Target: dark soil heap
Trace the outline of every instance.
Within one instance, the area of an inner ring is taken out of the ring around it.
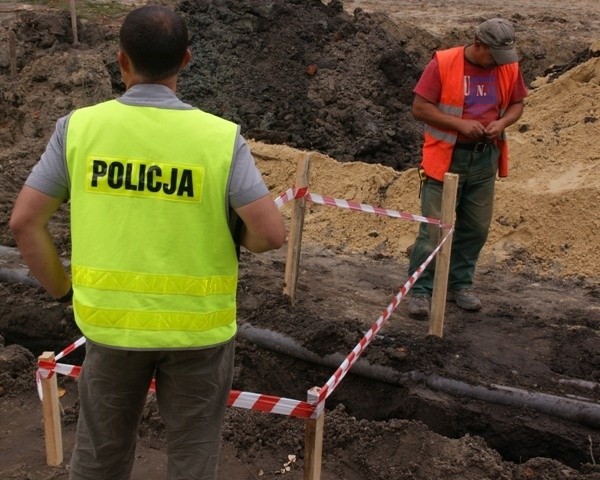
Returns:
[[[400,39],[392,35],[377,18],[358,9],[351,15],[345,12],[341,2],[336,0],[326,5],[319,0],[240,1],[236,0],[186,0],[178,7],[188,15],[193,59],[189,69],[183,74],[180,88],[184,99],[206,110],[241,124],[245,136],[269,143],[285,144],[301,149],[318,150],[342,161],[355,160],[383,164],[401,170],[415,165],[421,136],[419,127],[409,114],[413,87],[420,73],[417,56],[406,51]]]

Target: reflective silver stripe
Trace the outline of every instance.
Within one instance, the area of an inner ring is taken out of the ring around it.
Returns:
[[[457,134],[441,130],[426,124],[425,127],[425,132],[437,140],[452,144],[456,143]],[[454,116],[458,117],[462,117],[463,108],[460,106],[451,105],[442,103],[437,104],[438,109],[444,113]]]
[[[456,142],[457,135],[444,131],[435,128],[427,125],[425,127],[425,132],[437,140],[452,144]]]
[[[506,108],[502,108],[502,106],[499,110],[499,116],[500,118],[503,117],[505,112],[506,112]],[[503,130],[500,135],[499,138],[501,140],[506,141],[506,135],[504,130]]]
[[[461,117],[463,111],[462,107],[458,106],[450,105],[440,103],[436,106],[438,106],[439,110],[443,112],[457,117]]]

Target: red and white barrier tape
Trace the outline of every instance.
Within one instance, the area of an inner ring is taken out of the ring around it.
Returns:
[[[275,204],[280,208],[286,203],[295,199],[305,197],[307,201],[328,206],[333,206],[341,208],[395,218],[418,221],[424,223],[436,224],[448,229],[452,225],[442,225],[440,220],[432,218],[384,208],[360,203],[354,201],[337,199],[332,197],[310,193],[306,187],[300,188],[291,188],[278,196],[275,200]]]
[[[441,242],[420,267],[414,272],[388,306],[359,342],[324,386],[318,389],[318,398],[314,404],[297,400],[254,393],[236,391],[232,390],[229,395],[228,406],[242,408],[303,418],[313,418],[323,410],[325,400],[331,395],[371,341],[394,311],[415,282],[442,247],[453,231],[451,228]],[[353,201],[342,200],[309,193],[307,187],[301,188],[290,188],[275,199],[275,204],[279,208],[291,200],[304,197],[314,203],[332,206],[397,218],[412,220],[440,225],[440,227],[450,227],[435,219],[358,203]],[[55,373],[61,374],[76,378],[80,375],[82,366],[78,366],[45,361],[38,361],[38,369],[36,373],[36,380],[39,397],[43,400],[43,393],[41,387],[41,379],[50,377]],[[61,359],[85,343],[85,337],[82,337],[55,356],[55,360]],[[153,378],[150,390],[155,391],[155,381]]]
[[[67,347],[62,351],[56,355],[55,360],[57,361],[66,356],[81,346],[86,343],[86,341],[85,337],[82,337]]]
[[[260,394],[232,390],[229,395],[228,406],[242,408],[303,418],[310,418],[315,412],[315,406],[305,402],[297,400]],[[38,391],[41,400],[43,400],[43,393],[41,387],[41,378],[48,378],[55,373],[65,375],[74,378],[78,378],[82,370],[81,366],[72,365],[46,361],[38,361],[38,370],[36,375]],[[55,358],[61,358],[85,343],[85,336],[81,338],[59,353]],[[151,383],[150,390],[155,392],[155,380],[153,379]]]
[[[353,365],[358,359],[364,350],[379,331],[413,285],[436,255],[452,233],[454,229],[450,229],[435,250],[429,256],[421,266],[413,273],[381,315],[366,333],[365,335],[346,358],[332,376],[319,391],[318,405],[322,403],[330,396]]]
[[[286,203],[296,198],[300,198],[306,194],[307,189],[298,189],[292,187],[285,192],[281,193],[274,201],[277,207],[280,208]]]
[[[315,411],[315,406],[305,402],[291,399],[246,392],[230,391],[228,406],[256,410],[269,413],[273,413],[304,418],[311,418]]]

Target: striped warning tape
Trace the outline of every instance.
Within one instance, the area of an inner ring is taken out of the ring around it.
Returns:
[[[81,338],[74,342],[66,348],[63,351],[56,355],[55,360],[57,361],[66,356],[73,351],[83,345],[86,341],[85,337],[81,337]]]
[[[286,203],[297,198],[301,198],[301,197],[305,196],[307,189],[305,188],[295,188],[293,187],[282,193],[277,197],[276,197],[274,201],[277,207],[280,208]]]
[[[353,365],[358,359],[364,350],[379,331],[410,289],[444,244],[452,234],[453,230],[451,228],[437,247],[414,273],[409,278],[396,295],[392,301],[351,352],[332,376],[319,391],[318,404],[322,403],[330,396]]]
[[[303,418],[309,418],[315,413],[315,406],[303,401],[293,399],[233,390],[229,393],[228,406],[248,409]],[[41,400],[43,397],[40,384],[41,378],[48,378],[54,373],[60,374],[74,378],[78,378],[83,368],[79,366],[41,360],[38,363],[38,392]],[[85,337],[81,338],[59,353],[56,358],[63,357],[85,343]],[[150,391],[155,391],[155,379],[153,379],[150,386]]]
[[[229,395],[228,406],[242,408],[303,418],[313,418],[323,410],[325,400],[331,395],[371,341],[394,311],[407,293],[453,232],[452,227],[434,251],[429,256],[421,266],[414,272],[388,306],[323,387],[314,389],[316,396],[314,403],[310,403],[292,399],[253,393],[232,390]],[[275,199],[275,203],[279,208],[291,200],[304,197],[308,200],[316,203],[386,216],[436,224],[447,228],[452,226],[444,225],[438,220],[425,217],[372,206],[351,201],[337,199],[309,193],[307,188],[290,188]],[[73,365],[57,363],[56,361],[64,357],[85,343],[85,337],[82,337],[57,354],[53,362],[39,360],[36,375],[36,381],[40,398],[42,399],[41,379],[50,377],[55,373],[69,376],[75,378],[79,377],[82,367]],[[151,383],[150,390],[155,391],[155,378]]]
[[[286,203],[295,199],[305,197],[307,201],[328,206],[333,206],[341,208],[395,218],[410,220],[438,225],[444,228],[450,228],[452,225],[443,225],[440,220],[432,218],[389,209],[360,203],[354,201],[338,199],[337,198],[310,193],[306,187],[300,188],[291,188],[279,195],[275,200],[276,205],[280,208]]]

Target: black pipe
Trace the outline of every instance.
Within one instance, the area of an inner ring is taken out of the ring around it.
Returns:
[[[430,388],[456,396],[463,396],[487,402],[516,407],[526,407],[556,417],[596,429],[600,429],[600,405],[595,403],[495,384],[485,385],[471,385],[464,382],[432,374],[428,375],[419,372],[401,373],[391,368],[378,365],[371,365],[366,359],[359,359],[351,368],[352,374],[391,384],[404,386],[408,381],[415,381],[424,384]],[[276,332],[254,327],[247,323],[241,323],[238,330],[238,335],[260,347],[319,365],[337,369],[346,357],[338,353],[322,357],[298,344],[295,340]]]

